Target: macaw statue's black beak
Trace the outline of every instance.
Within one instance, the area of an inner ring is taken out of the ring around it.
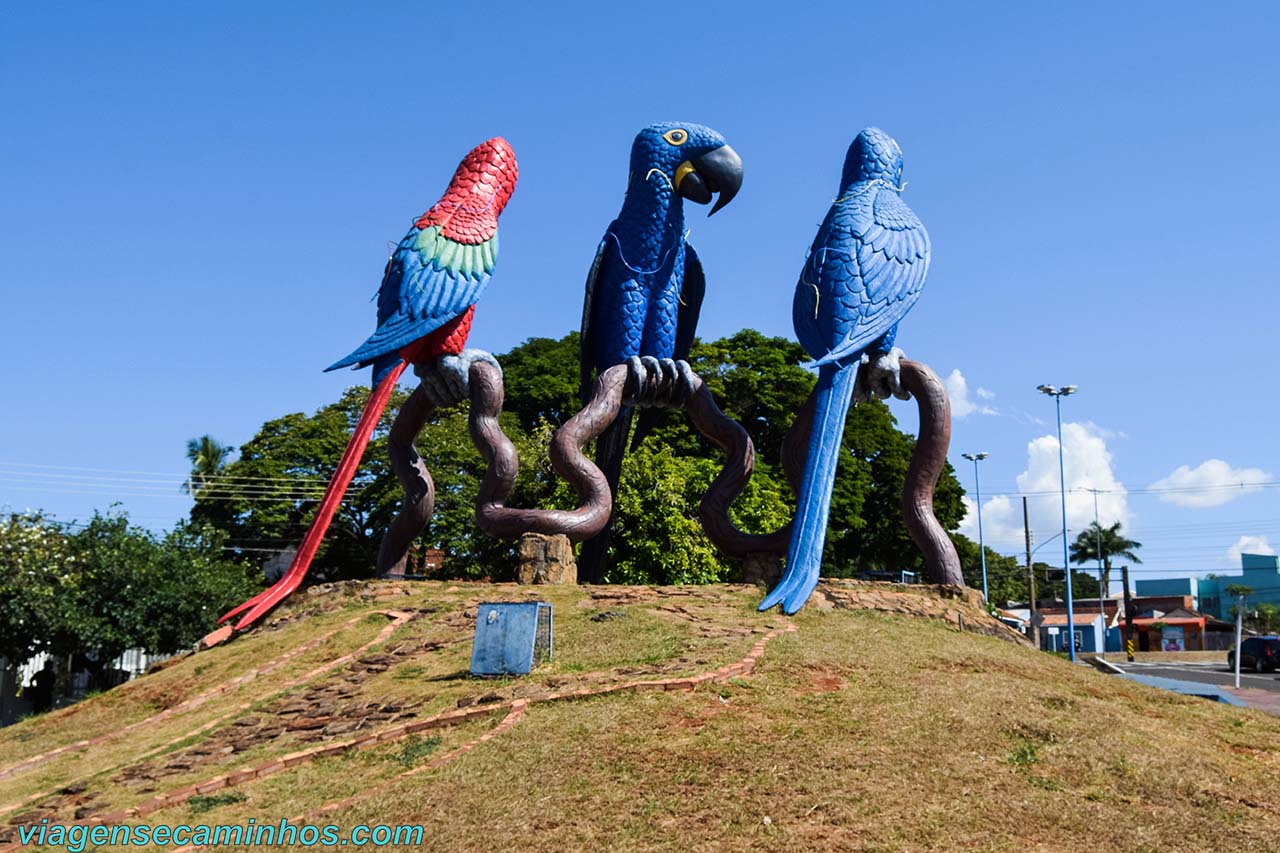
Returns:
[[[737,194],[741,186],[743,174],[743,164],[736,152],[727,144],[681,163],[677,170],[675,185],[681,196],[699,204],[709,204],[714,193],[719,193],[719,197],[708,215],[712,215],[727,205]]]

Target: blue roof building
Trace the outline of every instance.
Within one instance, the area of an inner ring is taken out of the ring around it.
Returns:
[[[1229,586],[1243,586],[1251,589],[1247,604],[1271,603],[1280,606],[1280,557],[1273,555],[1241,554],[1242,573],[1238,575],[1222,575],[1200,578],[1179,578],[1144,580],[1135,581],[1135,591],[1138,596],[1189,595],[1193,597],[1196,610],[1223,620],[1233,620],[1231,610],[1236,600],[1226,591]]]
[[[1198,579],[1194,578],[1170,578],[1168,579],[1141,579],[1135,581],[1135,592],[1136,596],[1171,597],[1192,596],[1194,609],[1200,610],[1199,588]]]

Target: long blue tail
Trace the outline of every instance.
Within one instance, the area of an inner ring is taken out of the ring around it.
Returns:
[[[856,358],[853,365],[845,367],[834,364],[823,364],[820,369],[813,426],[784,575],[779,583],[760,604],[759,610],[765,611],[782,601],[784,613],[792,614],[801,609],[818,583],[830,506],[840,449],[858,367]]]

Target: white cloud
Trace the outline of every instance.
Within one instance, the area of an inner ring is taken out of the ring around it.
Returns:
[[[1277,553],[1270,545],[1267,537],[1254,535],[1242,535],[1234,544],[1227,549],[1225,556],[1226,565],[1232,568],[1239,569],[1241,565],[1241,555],[1245,553],[1264,555],[1273,555]]]
[[[1082,422],[1087,428],[1105,439],[1118,438],[1128,438],[1128,434],[1121,430],[1116,430],[1105,428],[1092,421],[1086,421]]]
[[[1115,475],[1105,437],[1092,424],[1068,423],[1063,425],[1064,464],[1067,490],[1067,517],[1070,540],[1094,521],[1094,495],[1085,489],[1097,489],[1097,512],[1100,523],[1107,526],[1118,521],[1127,526],[1131,517],[1127,502],[1127,490]],[[1062,525],[1059,471],[1058,441],[1055,435],[1044,435],[1027,443],[1027,467],[1017,478],[1018,491],[1028,495],[1028,513],[1034,547],[1060,535]],[[1024,538],[1021,499],[1000,495],[983,501],[982,518],[984,539],[989,546],[1006,553],[1022,554]],[[967,513],[959,532],[977,541],[976,503],[965,497]],[[1061,563],[1061,542],[1056,542],[1039,550],[1034,559],[1054,564]]]
[[[1047,421],[1024,410],[1013,407],[1010,412],[1011,416],[1019,423],[1038,427],[1045,427],[1049,426],[1051,422]]]
[[[1150,488],[1172,490],[1159,495],[1161,500],[1185,507],[1210,507],[1225,504],[1247,493],[1258,491],[1263,483],[1272,479],[1270,474],[1258,468],[1232,468],[1226,461],[1210,458],[1193,469],[1186,465],[1180,466],[1168,476],[1151,484]]]
[[[964,418],[976,412],[985,415],[995,415],[999,412],[994,408],[983,403],[977,403],[970,399],[967,380],[959,369],[954,369],[944,381],[950,401],[953,418]],[[989,400],[995,397],[994,393],[980,387],[975,394],[982,400]]]

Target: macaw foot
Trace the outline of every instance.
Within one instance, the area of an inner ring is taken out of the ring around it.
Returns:
[[[867,402],[874,397],[878,399],[886,399],[891,395],[903,400],[910,399],[910,395],[902,389],[900,379],[900,361],[907,356],[901,349],[895,347],[887,352],[863,355],[854,388],[854,400],[859,403]]]
[[[481,361],[491,364],[501,372],[501,367],[492,354],[480,349],[464,349],[460,354],[439,357],[434,363],[414,364],[414,371],[421,381],[421,385],[430,402],[437,408],[447,408],[469,399],[469,372],[472,364]]]
[[[661,359],[649,356],[643,357],[633,356],[628,361],[629,373],[624,396],[624,404],[638,407],[677,408],[684,406],[696,391],[695,375],[687,362],[683,360]]]
[[[811,567],[788,567],[783,577],[776,587],[768,594],[758,607],[758,611],[767,611],[781,602],[784,614],[791,615],[799,611],[809,599],[819,580],[819,565],[815,564]]]

